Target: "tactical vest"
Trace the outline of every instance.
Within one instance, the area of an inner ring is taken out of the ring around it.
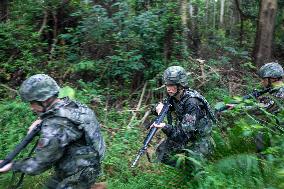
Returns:
[[[181,104],[183,104],[190,98],[195,98],[199,100],[203,104],[205,111],[206,109],[206,114],[210,120],[211,119],[215,124],[216,120],[216,119],[208,102],[202,95],[195,90],[190,89],[186,89],[181,100]]]
[[[263,95],[258,98],[259,102],[263,103],[265,109],[269,112],[275,115],[277,115],[282,109],[283,111],[283,107],[284,91],[284,86],[282,85],[281,87],[272,89],[272,91],[267,94]]]

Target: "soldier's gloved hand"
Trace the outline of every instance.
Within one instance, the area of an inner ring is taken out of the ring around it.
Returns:
[[[0,169],[0,173],[4,173],[9,171],[12,167],[13,163],[8,163],[8,164],[1,168]],[[2,161],[4,160],[0,160],[0,164]]]
[[[167,124],[163,123],[158,124],[154,123],[151,125],[151,129],[152,127],[161,128],[166,127],[164,126]]]
[[[27,135],[28,134],[36,127],[36,126],[42,122],[42,120],[41,119],[37,119],[37,120],[32,123],[32,124],[28,129]]]
[[[162,109],[164,105],[163,103],[159,102],[159,103],[156,107],[156,111],[158,114],[159,115],[162,110]]]
[[[227,109],[230,110],[232,109],[237,105],[233,104],[226,104]]]

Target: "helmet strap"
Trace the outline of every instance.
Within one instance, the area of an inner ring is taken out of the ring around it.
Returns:
[[[57,98],[53,96],[54,97],[51,97],[44,101],[36,101],[37,104],[43,108],[43,112],[46,112],[48,109],[54,102]]]
[[[270,76],[268,79],[268,84],[267,88],[273,87],[272,86],[272,82]]]
[[[41,112],[46,112],[46,108],[47,108],[43,101],[32,101],[35,103],[39,106],[43,108],[43,111]]]
[[[47,111],[50,106],[52,106],[57,99],[54,95],[53,97],[52,97],[48,99],[47,98],[47,102],[46,100],[47,104],[45,108],[45,111]]]
[[[179,84],[175,85],[177,86],[177,92],[172,96],[175,97],[177,99],[181,98],[180,97],[180,95],[182,91],[184,88]]]

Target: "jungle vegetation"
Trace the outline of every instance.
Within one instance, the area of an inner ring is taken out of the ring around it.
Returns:
[[[213,107],[219,102],[229,102],[233,96],[242,96],[261,86],[260,81],[256,73],[259,67],[268,62],[277,60],[283,66],[284,58],[284,0],[278,0],[9,0],[1,0],[0,5],[0,78],[0,159],[4,158],[26,134],[27,129],[36,118],[29,109],[29,105],[22,102],[17,91],[21,83],[29,76],[39,73],[44,73],[53,77],[62,87],[61,96],[67,95],[91,106],[98,116],[107,145],[107,152],[103,164],[103,172],[98,181],[107,183],[109,189],[143,189],[147,188],[162,189],[176,188],[217,189],[263,188],[276,189],[284,188],[284,142],[283,133],[273,129],[274,121],[273,116],[266,112],[267,120],[265,124],[259,122],[258,118],[242,109],[242,105],[253,101],[242,102],[238,108],[221,114],[214,128],[213,137],[215,144],[215,152],[206,164],[189,159],[195,164],[203,168],[192,178],[188,178],[184,168],[185,156],[179,156],[179,168],[173,168],[157,163],[149,163],[144,156],[135,169],[129,168],[147,133],[144,126],[154,118],[149,112],[151,106],[165,97],[165,90],[162,86],[162,73],[168,66],[175,65],[183,66],[189,74],[189,85],[204,95]],[[271,144],[265,150],[266,160],[260,161],[257,156],[253,136],[261,129]],[[51,171],[38,176],[26,176],[23,185],[23,189],[39,189]],[[10,173],[0,175],[0,189],[4,188],[17,182],[19,175],[14,176]],[[152,142],[149,151],[153,151],[164,135],[160,131]],[[31,145],[16,158],[26,157],[32,147]],[[280,119],[284,120],[284,112],[280,112]]]

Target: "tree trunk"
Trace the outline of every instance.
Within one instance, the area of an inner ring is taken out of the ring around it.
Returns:
[[[163,46],[164,61],[166,62],[170,59],[172,55],[173,43],[173,36],[175,31],[173,27],[173,26],[170,25],[166,30],[164,39]]]
[[[220,15],[219,28],[222,28],[224,23],[224,14],[225,0],[221,0],[220,3]]]
[[[241,0],[239,1],[240,0],[235,0],[236,8],[237,8],[240,20],[240,24],[239,37],[239,46],[242,47],[243,43],[244,30],[244,26],[245,16],[243,13],[242,9],[241,8]]]
[[[210,13],[209,8],[209,0],[206,0],[205,5],[205,17],[204,18],[206,26],[208,23],[209,11]]]
[[[212,17],[213,21],[213,27],[212,27],[214,31],[216,29],[215,25],[216,27],[216,16],[215,18],[216,14],[215,1],[216,0],[213,0],[213,13]]]
[[[198,56],[200,55],[200,45],[201,43],[199,31],[198,27],[199,25],[197,17],[199,9],[198,8],[198,4],[196,3],[190,5],[190,31],[192,31],[187,34],[189,34],[188,39],[189,37],[192,41],[192,43],[195,55]]]
[[[258,24],[255,42],[254,53],[254,60],[256,65],[260,66],[264,63],[271,61],[271,57],[272,47],[274,28],[275,24],[275,19],[277,8],[277,0],[261,0],[260,3],[260,7],[258,19]]]
[[[240,26],[239,41],[239,46],[242,47],[243,46],[243,42],[244,30],[244,19],[241,15],[240,20]]]
[[[8,13],[8,0],[0,0],[0,21],[5,21],[7,19]]]
[[[238,11],[234,2],[233,1],[229,1],[227,6],[228,8],[228,18],[226,18],[226,26],[228,26],[228,31],[229,35],[233,38],[237,38],[237,37],[239,34],[239,32],[236,26],[240,21],[240,15]]]
[[[188,34],[189,30],[188,25],[188,4],[187,0],[181,0],[180,12],[182,25],[183,44],[183,55],[186,55],[187,54],[188,46]]]

